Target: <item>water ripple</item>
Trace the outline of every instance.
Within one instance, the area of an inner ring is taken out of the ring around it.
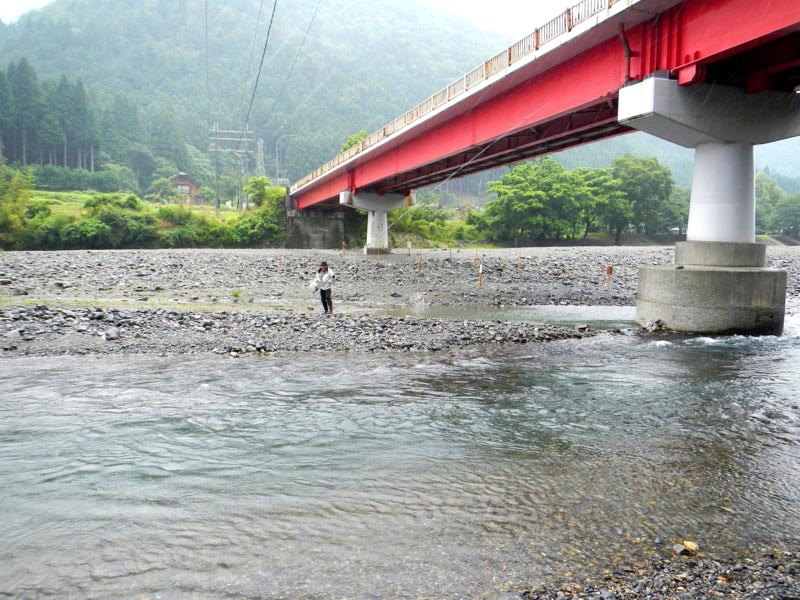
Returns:
[[[553,343],[533,350],[522,348],[425,356],[294,356],[234,361],[212,358],[70,358],[0,361],[0,517],[0,594],[27,596],[311,597],[347,596],[355,589],[374,597],[498,595],[500,583],[526,584],[565,568],[574,572],[634,561],[654,553],[652,539],[696,539],[716,553],[800,540],[800,338],[675,338],[665,341],[601,335],[589,340]]]

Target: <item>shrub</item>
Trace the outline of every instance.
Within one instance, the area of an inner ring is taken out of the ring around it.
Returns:
[[[113,247],[114,236],[110,227],[98,219],[94,218],[88,218],[66,226],[63,230],[61,235],[64,246],[72,248],[91,248],[93,249]]]
[[[166,225],[173,227],[183,226],[191,222],[197,216],[192,211],[185,207],[177,205],[166,205],[158,208],[157,213],[158,218],[162,220]]]
[[[236,245],[245,246],[277,246],[281,244],[285,236],[285,229],[281,229],[275,221],[272,211],[262,209],[247,213],[238,219],[232,226],[232,240]]]

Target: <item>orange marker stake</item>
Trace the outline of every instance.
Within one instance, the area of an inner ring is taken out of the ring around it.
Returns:
[[[610,287],[613,274],[613,266],[608,266],[607,269],[607,289],[611,288]]]

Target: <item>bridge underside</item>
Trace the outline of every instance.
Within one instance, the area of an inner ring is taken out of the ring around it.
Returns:
[[[469,148],[452,155],[391,177],[374,186],[367,186],[365,190],[380,193],[399,193],[442,181],[455,174],[461,176],[520,161],[627,132],[634,131],[618,122],[618,99],[613,97],[593,106],[587,107],[536,126],[527,128],[501,137],[496,140]]]
[[[434,161],[389,177],[373,184],[360,187],[358,191],[382,194],[405,194],[409,191],[443,181],[454,175],[463,176],[533,158],[613,136],[636,131],[618,122],[618,98],[614,96],[599,103],[559,117],[547,122],[503,136],[493,141],[473,146]],[[338,207],[339,196],[314,205],[323,210]],[[348,189],[346,184],[341,189]]]

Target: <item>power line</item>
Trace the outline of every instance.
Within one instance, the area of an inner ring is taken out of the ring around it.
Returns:
[[[298,60],[303,50],[310,31],[315,19],[322,0],[318,0],[300,46],[291,66],[288,74],[281,87],[279,93],[275,96],[276,100],[280,100],[293,73]]]
[[[250,77],[252,64],[258,33],[260,26],[264,4],[264,0],[261,0],[259,6],[255,29],[251,45],[247,67],[243,83],[243,89],[240,104],[242,107],[246,99],[246,92],[244,88],[248,83]]]
[[[205,0],[204,5],[204,34],[205,56],[206,96],[206,102],[207,122],[210,126],[211,118],[210,82],[209,69],[209,61],[208,22],[208,0]]]
[[[278,0],[275,0],[270,19],[264,46],[257,74],[244,123],[244,127],[242,129],[242,135],[239,142],[240,142],[248,128],[249,120],[257,90],[264,62],[266,55],[272,27],[277,7]]]
[[[254,53],[258,32],[260,25],[263,10],[264,0],[261,0],[259,6],[257,17],[256,25],[249,55],[248,64],[246,72],[245,81],[246,82],[250,75],[252,65],[252,61]]]

